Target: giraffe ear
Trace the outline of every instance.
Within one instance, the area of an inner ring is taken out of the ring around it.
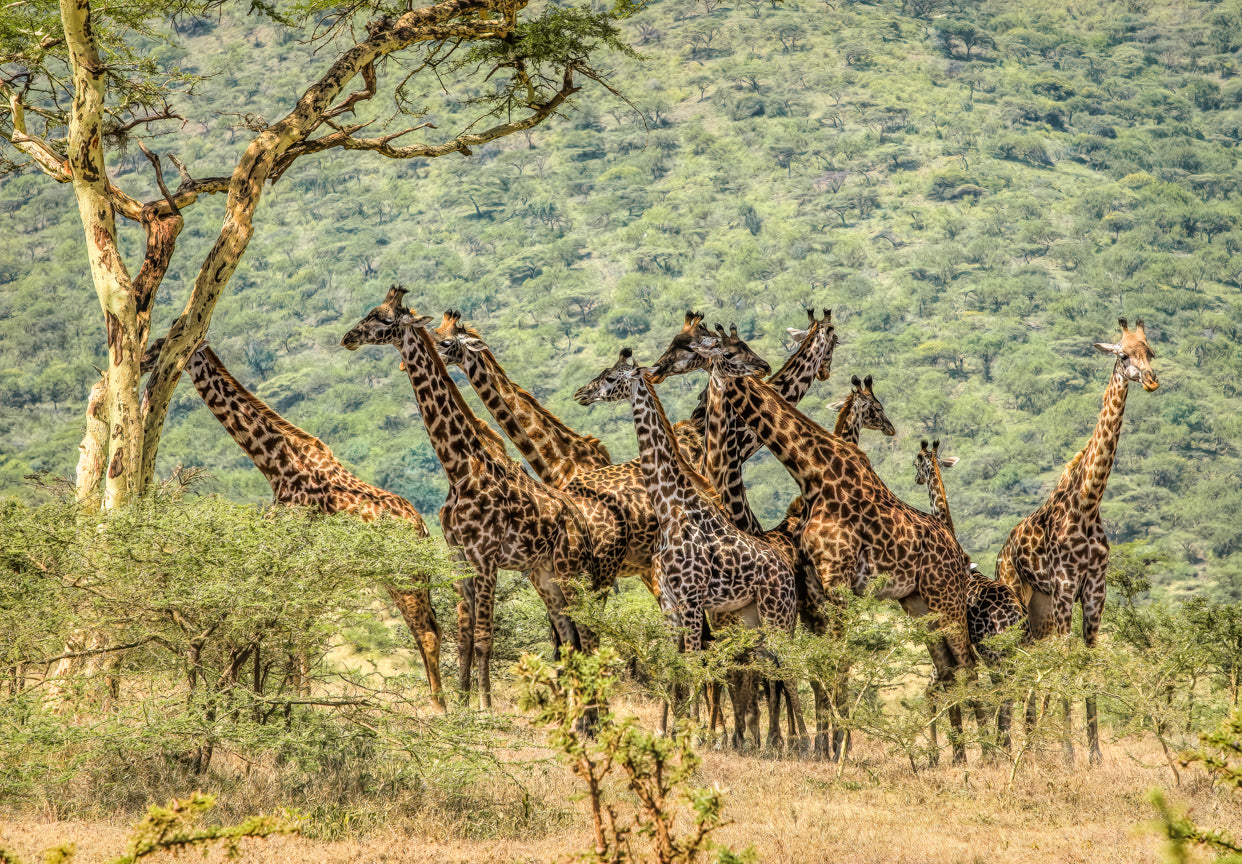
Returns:
[[[830,404],[826,407],[830,411],[839,412],[843,408],[845,404],[845,400],[840,400]]]
[[[416,315],[411,312],[407,311],[398,319],[403,323],[408,323],[412,326],[416,327],[425,328],[433,320],[430,316]]]
[[[950,469],[960,461],[960,457],[950,456],[945,457],[940,457],[939,460],[940,467],[944,469]]]
[[[1095,348],[1102,353],[1117,355],[1119,356],[1123,353],[1120,344],[1112,343],[1094,343]]]
[[[806,330],[791,327],[786,328],[787,332],[794,341],[800,343],[806,340],[809,335],[809,330]]]
[[[481,352],[487,350],[488,346],[482,339],[474,336],[468,336],[460,341],[466,349],[476,352]]]

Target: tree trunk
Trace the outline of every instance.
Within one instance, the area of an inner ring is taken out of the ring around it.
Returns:
[[[70,56],[74,93],[69,133],[69,162],[75,195],[82,220],[93,281],[105,319],[108,350],[108,369],[104,376],[100,415],[106,419],[108,435],[107,468],[103,483],[103,505],[106,510],[122,506],[138,492],[137,473],[141,451],[141,430],[137,391],[140,354],[136,308],[132,283],[117,248],[115,214],[109,193],[101,143],[105,69],[92,36],[91,10],[88,0],[61,0],[60,12]]]

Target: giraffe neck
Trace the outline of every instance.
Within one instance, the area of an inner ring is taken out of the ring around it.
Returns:
[[[423,327],[408,325],[403,328],[398,349],[406,368],[431,443],[450,482],[454,484],[471,474],[470,460],[483,460],[488,463],[495,461],[483,445],[477,426],[479,421],[467,405],[451,378],[430,337]]]
[[[737,457],[737,451],[734,446],[739,425],[744,427],[724,400],[722,383],[714,377],[709,381],[705,423],[706,427],[704,463],[704,473],[720,496],[722,506],[730,521],[739,529],[750,534],[760,534],[763,529],[748,504],[742,473],[742,463]]]
[[[707,481],[686,463],[677,446],[674,432],[651,381],[645,373],[634,378],[631,395],[634,422],[639,444],[641,469],[650,501],[661,524],[677,519],[685,508],[700,508],[703,494],[708,488]]]
[[[830,370],[835,343],[832,336],[832,329],[816,324],[814,332],[801,342],[795,351],[776,372],[766,380],[786,401],[796,405],[807,392],[821,368],[826,367]]]
[[[560,488],[581,470],[611,466],[611,459],[598,439],[578,434],[542,406],[534,396],[513,382],[490,350],[467,352],[463,369],[487,408],[542,481]]]
[[[739,377],[727,379],[723,390],[724,400],[739,417],[743,417],[760,440],[788,470],[809,502],[821,492],[825,472],[830,468],[829,460],[841,461],[842,447],[840,440],[798,411],[765,383],[752,378]],[[834,483],[846,482],[846,478],[838,472],[834,474]],[[846,470],[851,461],[847,459],[841,469]]]
[[[309,452],[332,459],[331,452],[322,442],[284,419],[255,396],[231,375],[211,348],[203,344],[190,356],[185,369],[205,403],[228,433],[247,454],[271,484],[278,501],[291,482],[302,473],[301,456]]]
[[[551,483],[554,473],[551,466],[528,434],[524,424],[520,422],[515,411],[516,398],[511,383],[489,351],[478,351],[466,350],[462,368],[474,389],[489,412],[526,460],[535,474],[543,481]]]
[[[931,463],[932,475],[928,483],[928,489],[932,513],[945,523],[951,532],[956,534],[950,511],[943,479],[938,457],[933,456]]]
[[[268,480],[277,503],[314,507],[327,514],[348,511],[369,522],[386,513],[414,523],[421,537],[429,536],[425,524],[412,504],[402,497],[364,482],[342,465],[321,441],[285,420],[235,380],[209,346],[203,345],[190,357],[186,369],[205,402],[229,433],[248,454]]]
[[[822,367],[827,366],[830,370],[835,343],[832,329],[817,325],[813,333],[801,342],[796,350],[777,371],[770,376],[767,383],[791,405],[797,405],[808,391],[816,375]],[[726,415],[729,419],[730,427],[727,439],[738,465],[744,465],[763,445],[745,422],[726,407]],[[691,419],[702,423],[706,410],[706,394],[702,394]]]
[[[851,392],[840,409],[837,416],[833,431],[834,435],[857,446],[860,440],[861,428],[861,413],[855,410],[855,405],[857,396],[856,392]]]
[[[1103,496],[1114,462],[1121,430],[1129,382],[1124,374],[1122,362],[1118,360],[1105,393],[1101,412],[1095,429],[1084,450],[1080,494],[1080,509],[1084,512],[1094,512],[1098,507]]]

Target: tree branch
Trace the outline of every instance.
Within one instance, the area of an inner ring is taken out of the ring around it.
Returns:
[[[54,663],[67,659],[77,659],[136,648],[154,641],[156,637],[150,636],[138,641],[122,645],[74,652],[67,652],[56,656],[28,661],[22,661],[29,665],[41,665]]]
[[[273,174],[276,178],[285,171],[296,158],[335,147],[351,150],[369,150],[393,159],[432,158],[460,152],[464,155],[471,155],[471,148],[501,137],[536,126],[552,114],[580,89],[573,82],[573,69],[566,69],[560,90],[548,101],[530,106],[533,112],[522,120],[498,125],[479,133],[463,134],[441,144],[414,144],[402,147],[390,144],[395,139],[421,128],[437,128],[432,124],[426,123],[386,136],[360,139],[352,137],[352,132],[368,124],[345,127],[328,136],[291,147],[278,162]]]

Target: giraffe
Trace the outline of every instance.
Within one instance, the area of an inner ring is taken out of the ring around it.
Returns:
[[[929,646],[937,673],[933,685],[944,684],[962,667],[973,673],[974,660],[966,626],[966,583],[969,560],[947,527],[939,520],[904,504],[877,476],[866,456],[855,445],[845,442],[793,408],[767,384],[748,377],[729,375],[724,383],[724,398],[793,476],[805,498],[799,546],[827,590],[852,585],[857,577],[859,557],[865,552],[872,569],[888,576],[877,595],[898,601],[910,615],[935,614],[941,638]],[[965,746],[954,740],[954,761],[965,760]],[[949,710],[955,728],[961,730],[960,710]]]
[[[1120,318],[1121,338],[1117,343],[1095,343],[1096,350],[1116,357],[1096,426],[1085,447],[1070,462],[1048,500],[1011,530],[996,563],[997,579],[1015,590],[1025,611],[1029,636],[1033,639],[1069,634],[1074,603],[1082,603],[1082,637],[1088,648],[1096,645],[1106,593],[1105,578],[1109,556],[1109,543],[1098,511],[1116,455],[1130,381],[1138,381],[1148,393],[1160,386],[1150,364],[1156,353],[1148,345],[1144,322],[1140,318],[1131,331],[1125,318]],[[1098,764],[1101,760],[1095,699],[1089,696],[1086,703],[1090,763]],[[1070,711],[1068,700],[1063,703],[1066,719],[1065,756],[1073,760],[1073,744],[1068,736]]]
[[[860,440],[861,429],[866,428],[876,430],[889,437],[895,436],[895,429],[884,412],[883,406],[873,392],[873,379],[871,374],[861,381],[856,374],[852,379],[852,389],[844,400],[831,406],[838,409],[838,413],[833,430],[834,435],[857,446]]]
[[[488,410],[525,458],[538,478],[553,488],[563,488],[577,473],[612,465],[609,454],[599,439],[574,432],[545,408],[529,393],[511,381],[492,352],[476,331],[461,325],[461,313],[450,310],[444,313],[441,325],[432,331],[437,351],[446,365],[457,365],[462,369]],[[629,528],[623,507],[607,495],[577,494],[577,502],[587,523],[599,571],[595,588],[607,591],[623,568],[629,537]]]
[[[460,580],[454,585],[459,594],[458,631],[461,689],[469,695],[472,663],[476,664],[481,707],[491,708],[490,666],[497,568],[526,572],[546,605],[561,644],[582,649],[587,638],[565,613],[571,588],[565,582],[584,572],[597,579],[599,570],[578,498],[534,480],[508,458],[499,458],[483,446],[477,420],[452,381],[425,326],[432,320],[406,307],[402,301],[407,289],[393,285],[382,303],[360,319],[342,338],[342,346],[352,351],[364,344],[389,344],[399,351],[430,439],[450,483],[449,495],[439,514],[445,539],[474,571],[473,578]]]
[[[742,530],[778,543],[784,534],[793,537],[803,500],[795,499],[781,524],[766,533],[748,505],[741,467],[762,445],[753,431],[737,417],[730,406],[720,399],[716,408],[718,455],[710,465],[705,457],[704,470],[711,479],[733,524]],[[831,310],[824,309],[822,319],[817,319],[813,309],[807,309],[808,329],[788,331],[800,345],[781,368],[767,380],[790,404],[798,404],[814,379],[827,380],[831,374],[832,357],[838,339],[831,321]],[[892,434],[892,427],[873,392],[868,378],[867,393],[848,397],[837,420],[844,421],[844,434],[856,444],[862,425]],[[720,350],[704,350],[703,340],[708,331],[699,325],[691,338],[675,339],[658,364],[672,370],[667,374],[681,374],[704,366],[712,360],[719,362]],[[805,562],[797,569],[798,610],[805,627],[822,636],[828,630],[829,622],[827,599],[817,579],[805,579]],[[814,746],[817,756],[827,753],[828,727],[827,695],[816,681],[812,681],[818,725]],[[710,387],[702,394],[694,416],[710,415]],[[738,339],[735,326],[727,336],[718,324],[717,337],[705,337],[722,347],[728,339]],[[865,583],[866,569],[860,564],[855,586]],[[833,746],[839,748],[845,738],[836,731]],[[684,334],[695,325],[688,315]],[[855,376],[855,390],[862,386]]]
[[[748,362],[758,371],[766,371],[766,367],[740,338],[734,325],[726,335],[721,325],[716,325],[716,337],[703,325],[701,313],[687,311],[682,329],[652,368],[652,378],[658,383],[671,375],[684,374],[707,366],[709,354],[728,361]],[[801,400],[814,380],[827,380],[831,374],[832,355],[839,339],[831,322],[831,309],[823,309],[821,319],[808,307],[806,329],[786,328],[798,347],[768,380],[793,405]],[[752,431],[735,417],[728,405],[722,405],[722,443],[717,452],[734,454],[735,469],[718,471],[716,479],[730,484],[729,490],[717,489],[731,522],[746,533],[761,535],[764,530],[750,508],[746,495],[741,468],[762,446]],[[690,419],[698,430],[704,429],[708,392],[705,388]],[[708,692],[710,723],[713,730],[719,717],[717,687]],[[705,455],[690,462],[706,472],[707,468]],[[701,343],[705,338],[713,341],[712,352],[703,351]],[[735,700],[734,711],[739,710]]]
[[[998,651],[987,644],[988,640],[1017,626],[1022,620],[1024,613],[1013,590],[1003,583],[986,578],[971,564],[967,585],[967,624],[971,642],[982,660],[989,666],[996,666],[1002,659]],[[946,524],[950,531],[955,531],[945,489],[942,471],[950,469],[960,461],[956,456],[940,456],[940,440],[934,440],[929,448],[927,440],[922,440],[919,451],[914,460],[916,483],[927,486],[932,513]],[[998,707],[997,728],[1001,746],[1009,748],[1010,705],[1006,703]],[[995,673],[992,680],[997,683]]]
[[[764,530],[750,509],[741,475],[741,466],[732,447],[737,442],[736,418],[725,406],[718,381],[710,376],[704,404],[705,446],[703,472],[720,496],[720,504],[727,518],[739,530],[775,546],[794,565],[795,607],[804,617],[807,605],[806,572],[799,554],[796,533],[797,515],[792,513],[770,531]],[[734,714],[734,749],[741,749],[746,737],[746,728],[750,725],[755,746],[759,746],[758,711],[755,703],[757,678],[753,673],[731,672],[728,683]],[[720,710],[721,686],[715,683],[708,690],[710,726],[713,732],[718,722],[723,726],[723,718]],[[789,734],[793,737],[805,735],[805,724],[787,699],[790,714]],[[710,616],[713,630],[740,622],[735,613],[720,613]],[[720,351],[701,344],[696,349],[703,353],[711,364],[726,362]],[[771,702],[775,702],[775,713],[779,714],[779,695],[783,690],[774,682],[767,682]]]
[[[407,521],[418,540],[430,536],[422,517],[406,499],[360,480],[342,465],[323,442],[285,420],[242,385],[230,374],[214,351],[204,342],[191,354],[185,369],[208,408],[269,481],[275,504],[309,507],[326,514],[349,512],[369,522],[386,514]],[[431,604],[429,585],[408,590],[385,586],[413,635],[425,667],[434,704],[444,710],[440,667],[441,630]],[[146,358],[157,358],[163,339],[158,339],[147,349]]]
[[[701,622],[704,614],[741,612],[751,624],[763,623],[791,633],[796,622],[796,593],[793,570],[794,563],[786,549],[739,531],[727,518],[714,497],[703,494],[710,485],[687,462],[676,447],[672,427],[655,392],[653,378],[632,360],[632,350],[623,348],[618,361],[577,392],[574,397],[583,405],[604,401],[630,400],[640,448],[643,477],[660,529],[656,553],[661,608],[679,635],[683,649],[694,653],[701,648]],[[773,699],[770,703],[769,742],[780,741],[779,717]],[[751,374],[757,367],[728,357],[724,362],[741,374]],[[790,691],[790,698],[796,709],[797,693]]]

